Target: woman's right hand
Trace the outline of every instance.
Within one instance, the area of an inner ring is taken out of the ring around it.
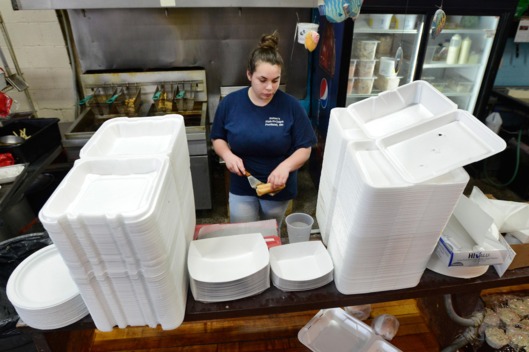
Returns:
[[[245,174],[245,170],[244,165],[242,159],[237,156],[231,152],[225,157],[222,158],[225,162],[226,166],[229,171],[238,175],[239,176],[244,176]]]
[[[245,176],[245,171],[244,164],[241,158],[240,158],[232,152],[227,142],[221,139],[216,139],[212,141],[213,143],[213,147],[217,155],[223,159],[226,165],[227,169],[231,172],[240,176]]]

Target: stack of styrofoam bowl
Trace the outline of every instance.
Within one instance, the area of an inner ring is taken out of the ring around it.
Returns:
[[[85,302],[97,328],[108,332],[116,325],[121,328],[128,326],[160,326],[164,329],[174,329],[182,323],[185,311],[188,284],[186,263],[187,247],[194,233],[195,217],[189,162],[183,117],[179,115],[168,115],[161,117],[129,118],[115,118],[104,123],[81,150],[81,156],[40,211],[39,218],[62,256]]]
[[[24,323],[31,327],[44,330],[60,328],[71,324],[87,315],[88,311],[76,285],[72,279],[64,262],[54,243],[37,251],[22,261],[15,269],[9,278],[6,289],[7,296]]]
[[[195,300],[205,302],[220,302],[234,300],[259,294],[270,287],[270,264],[268,247],[264,238],[261,233],[249,233],[236,235],[199,239],[191,242],[188,257],[188,267],[190,278],[190,288]]]
[[[329,283],[333,280],[333,264],[330,255],[321,241],[303,241],[270,248],[270,262],[272,274],[272,281],[273,285],[283,291],[301,291],[314,289],[325,285]]]
[[[457,109],[456,105],[426,82],[416,81],[343,108],[332,109],[322,169],[316,213],[317,220],[323,230],[322,235],[334,264],[334,280],[339,291],[345,294],[355,294],[412,287],[418,284],[442,231],[469,179],[462,166],[483,159],[504,149],[506,143],[469,113]]]

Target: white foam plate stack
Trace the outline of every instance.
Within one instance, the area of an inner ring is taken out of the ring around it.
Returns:
[[[22,321],[29,326],[44,330],[60,328],[71,324],[87,315],[88,310],[75,283],[72,279],[62,258],[54,245],[50,245],[33,253],[19,264],[10,276],[6,288],[7,297],[13,305]]]
[[[268,247],[264,238],[261,233],[252,233],[201,239],[190,242],[187,265],[189,270],[190,288],[195,300],[203,302],[217,302],[230,301],[255,295],[264,291],[270,287],[270,262]]]
[[[418,284],[442,231],[469,179],[462,166],[487,157],[504,149],[506,143],[469,113],[456,109],[456,105],[425,81],[416,81],[351,105],[347,108],[332,109],[320,182],[316,217],[323,228],[322,237],[326,243],[334,265],[334,280],[339,291],[345,294],[355,294],[412,287]]]
[[[333,280],[333,265],[332,260],[327,250],[321,241],[304,241],[270,248],[270,259],[272,282],[274,286],[283,291],[300,291],[309,290],[324,286]]]
[[[183,119],[179,114],[161,117],[145,118],[118,118],[106,121],[89,141],[72,168],[41,210],[39,218],[62,256],[85,302],[97,328],[109,332],[114,326],[160,326],[164,329],[174,329],[182,323],[185,311],[188,285],[186,265],[187,247],[194,233],[195,218],[192,188],[190,183],[189,155],[182,152],[187,150]]]

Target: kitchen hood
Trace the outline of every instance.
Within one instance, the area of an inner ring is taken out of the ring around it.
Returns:
[[[129,0],[125,1],[121,0],[11,0],[13,9],[16,10],[32,10],[55,9],[93,9],[116,8],[186,8],[209,7],[256,7],[299,8],[317,8],[318,4],[318,0],[259,0],[192,0]]]

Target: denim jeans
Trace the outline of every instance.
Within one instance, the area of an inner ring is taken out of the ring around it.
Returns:
[[[278,232],[280,232],[281,227],[284,216],[290,200],[282,201],[264,200],[254,196],[243,196],[232,194],[230,191],[229,196],[230,220],[231,223],[245,222],[250,222],[262,220],[276,219],[278,227]]]

